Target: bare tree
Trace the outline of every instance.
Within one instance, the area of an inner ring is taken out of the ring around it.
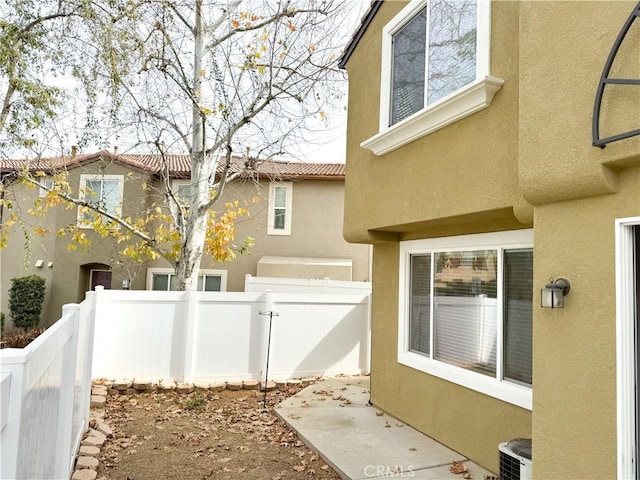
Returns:
[[[193,0],[104,0],[87,3],[82,9],[83,21],[75,33],[77,54],[68,61],[81,84],[90,109],[87,114],[88,133],[105,138],[115,138],[139,151],[153,150],[162,157],[169,153],[188,153],[191,161],[191,195],[187,203],[172,191],[170,180],[165,178],[165,202],[170,207],[172,227],[180,234],[181,243],[178,257],[174,259],[178,289],[195,289],[211,210],[223,193],[225,185],[258,166],[259,161],[286,153],[310,120],[323,121],[342,95],[343,74],[336,68],[339,54],[348,33],[340,26],[347,13],[348,3],[328,0],[239,0],[217,1]],[[65,200],[90,208],[137,236],[151,248],[158,248],[158,241],[146,232],[138,231],[132,224],[73,196],[60,192]],[[246,154],[245,172],[232,168],[232,158]]]
[[[90,8],[90,2],[83,0],[41,0],[37,2],[26,0],[6,0],[0,4],[0,138],[1,152],[6,153],[11,146],[34,147],[36,142],[34,132],[44,127],[48,120],[55,118],[64,99],[64,91],[55,84],[56,77],[64,73],[64,66],[69,65],[70,51],[66,49],[73,38],[72,30],[69,26],[71,21],[79,19],[85,10]]]

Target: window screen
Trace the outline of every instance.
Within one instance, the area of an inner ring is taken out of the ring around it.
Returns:
[[[221,277],[216,275],[208,275],[204,276],[200,275],[198,279],[198,291],[221,291]]]
[[[287,195],[287,191],[286,187],[275,187],[274,212],[274,229],[285,229],[286,211],[287,200],[286,195]]]
[[[477,6],[475,1],[467,0],[432,0],[430,6],[428,64],[428,85],[427,104],[431,104],[452,93],[475,80],[476,76],[476,50]]]
[[[391,123],[392,125],[420,110],[424,107],[424,93],[426,54],[426,22],[427,12],[425,7],[411,20],[397,32],[393,36],[392,94]]]
[[[435,350],[434,358],[455,365],[489,375],[496,375],[497,303],[495,290],[497,266],[495,250],[465,251],[441,252],[435,255],[436,269],[434,291]]]
[[[410,350],[420,353],[430,354],[430,331],[431,327],[430,308],[431,303],[430,299],[431,291],[431,255],[416,255],[411,257],[411,277],[410,332]]]
[[[504,316],[504,378],[524,383],[528,385],[532,385],[532,346],[533,278],[533,252],[529,250],[506,250],[504,254],[504,298],[503,302]]]

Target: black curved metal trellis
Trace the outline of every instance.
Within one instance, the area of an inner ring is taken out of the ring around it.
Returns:
[[[640,79],[618,78],[609,78],[610,71],[616,56],[622,44],[634,21],[640,17],[640,1],[634,8],[622,28],[615,41],[607,59],[599,82],[594,104],[594,109],[592,121],[592,144],[603,149],[609,143],[638,135],[640,135],[640,128],[604,138],[600,138],[600,113],[605,86],[609,84],[626,85],[635,85],[640,86]]]

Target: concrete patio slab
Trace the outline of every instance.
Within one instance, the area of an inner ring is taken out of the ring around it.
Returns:
[[[494,475],[463,456],[374,407],[369,405],[369,376],[328,378],[308,387],[276,407],[276,414],[286,422],[310,448],[314,450],[345,479],[354,480],[384,478],[443,479],[463,479],[462,475],[450,473],[449,467],[453,461],[464,463],[473,479],[483,479],[485,475]]]

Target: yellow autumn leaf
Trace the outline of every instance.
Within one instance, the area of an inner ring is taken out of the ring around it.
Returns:
[[[43,237],[49,233],[50,231],[49,229],[44,227],[37,226],[33,228],[33,231],[38,235],[42,237]]]

